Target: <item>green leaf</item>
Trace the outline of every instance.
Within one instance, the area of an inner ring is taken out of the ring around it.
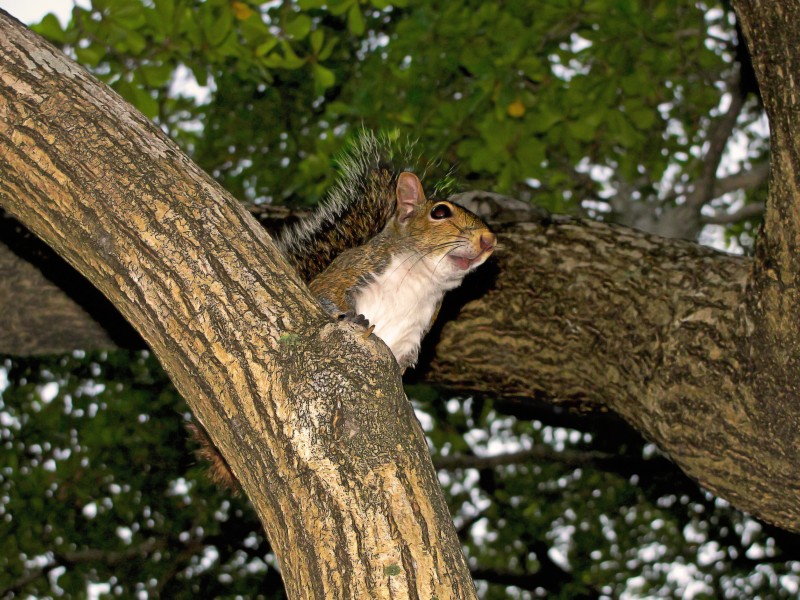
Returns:
[[[477,171],[484,170],[491,172],[495,172],[501,164],[497,154],[493,152],[484,144],[476,140],[466,140],[457,146],[457,155],[462,158],[467,160],[471,168]]]
[[[97,45],[93,44],[85,48],[75,48],[75,54],[78,62],[86,66],[95,67],[102,61],[105,56],[105,50]]]
[[[298,57],[288,42],[284,42],[281,44],[284,54],[282,67],[288,69],[297,69],[304,65],[306,61],[305,59]]]
[[[132,2],[129,0],[117,0],[110,4],[111,13],[108,19],[127,29],[133,31],[143,26],[146,22],[145,9],[139,2]]]
[[[327,112],[334,116],[348,115],[353,114],[354,111],[352,106],[347,103],[334,101],[327,104]]]
[[[567,123],[567,129],[572,137],[583,142],[588,142],[594,140],[596,135],[597,129],[588,119],[582,118],[583,119],[574,120]]]
[[[499,177],[497,186],[500,191],[506,191],[510,189],[518,174],[517,170],[515,166],[516,161],[508,161],[502,169]]]
[[[329,4],[329,9],[332,15],[338,16],[343,14],[349,10],[353,4],[357,4],[358,0],[332,0]]]
[[[319,64],[313,64],[313,73],[315,80],[316,87],[319,93],[332,86],[335,82],[335,76],[333,72]]]
[[[53,13],[49,13],[38,23],[31,26],[32,30],[52,42],[58,44],[64,43],[66,40],[65,32],[62,28],[59,20]]]
[[[286,68],[286,62],[283,56],[277,53],[272,53],[265,56],[261,59],[261,64],[268,69]]]
[[[633,147],[639,139],[639,135],[626,117],[622,113],[616,112],[609,113],[608,124],[610,129],[609,134],[612,139],[627,148]]]
[[[165,63],[163,64],[154,64],[142,66],[140,70],[145,83],[152,88],[160,88],[167,84],[172,77],[173,69],[172,65]]]
[[[126,29],[116,23],[110,23],[109,28],[110,32],[119,40],[114,44],[114,48],[121,53],[129,52],[134,55],[141,55],[148,46],[148,40],[141,34],[137,31]]]
[[[530,167],[538,167],[546,159],[546,148],[544,143],[536,137],[529,135],[522,140],[517,147],[516,155],[524,170]]]
[[[215,47],[221,46],[232,32],[233,22],[233,18],[232,11],[227,8],[225,10],[215,11],[208,9],[201,13],[201,18],[202,30],[206,39],[210,46]]]
[[[313,31],[310,38],[311,46],[312,50],[315,55],[318,55],[323,46],[325,35],[323,30],[319,29]]]
[[[319,61],[324,61],[328,59],[331,55],[339,40],[333,37],[329,37],[321,51],[319,52],[317,57]]]
[[[175,0],[154,0],[155,9],[161,19],[166,22],[171,23],[175,13]]]
[[[549,66],[541,58],[534,55],[529,55],[517,61],[517,65],[525,74],[529,78],[534,81],[540,81],[549,74]]]
[[[284,31],[293,38],[297,40],[304,39],[310,32],[312,24],[311,18],[305,14],[301,14],[288,22],[283,27]]]
[[[259,45],[255,50],[255,55],[260,57],[269,54],[272,50],[277,45],[279,41],[277,37],[271,37],[264,42]]]
[[[358,4],[354,3],[350,8],[348,12],[348,29],[353,35],[360,36],[364,34],[365,29],[365,25],[362,13]]]
[[[561,122],[564,118],[563,114],[553,108],[545,106],[541,106],[538,110],[533,111],[528,118],[528,123],[529,130],[533,133],[543,133],[551,129],[557,123]]]
[[[201,65],[197,64],[193,64],[189,66],[195,79],[199,85],[204,86],[208,85],[208,80],[209,74],[207,70]]]
[[[630,119],[639,130],[648,130],[655,125],[657,118],[655,110],[649,108],[643,107],[641,108],[632,110],[628,112]]]

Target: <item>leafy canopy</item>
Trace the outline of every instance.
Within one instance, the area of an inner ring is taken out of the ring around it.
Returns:
[[[683,189],[698,177],[714,116],[720,113],[734,87],[736,39],[731,11],[712,3],[675,3],[668,0],[513,0],[506,2],[308,0],[261,4],[245,0],[95,0],[90,9],[76,8],[65,30],[51,15],[35,29],[70,50],[76,58],[163,127],[205,168],[241,199],[310,204],[320,199],[334,178],[333,159],[349,132],[362,125],[372,129],[397,129],[420,142],[428,155],[456,165],[464,187],[488,189],[527,199],[556,211],[574,211],[626,221],[610,198],[624,193],[656,213],[682,199],[681,194],[669,195],[675,185]],[[750,128],[762,113],[754,104],[743,115],[739,132],[754,150],[733,162],[744,167],[765,157],[763,134]]]

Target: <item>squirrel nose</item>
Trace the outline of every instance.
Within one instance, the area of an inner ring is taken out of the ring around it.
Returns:
[[[480,241],[480,246],[483,251],[490,250],[494,248],[496,244],[496,235],[490,232],[486,232],[481,234]]]

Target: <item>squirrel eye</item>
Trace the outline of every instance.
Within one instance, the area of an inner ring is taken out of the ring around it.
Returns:
[[[431,211],[430,215],[433,219],[438,220],[444,219],[448,218],[452,216],[452,212],[449,206],[445,204],[436,204]]]

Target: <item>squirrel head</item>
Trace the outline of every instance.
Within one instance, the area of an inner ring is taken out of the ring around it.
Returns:
[[[411,172],[403,172],[398,176],[396,188],[396,209],[394,224],[397,233],[408,241],[408,246],[421,253],[436,272],[450,279],[460,279],[483,263],[495,251],[496,237],[481,218],[462,206],[446,200],[428,199],[425,195],[419,178]]]

